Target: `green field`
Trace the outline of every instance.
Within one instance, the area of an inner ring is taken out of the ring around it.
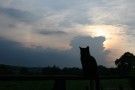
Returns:
[[[46,81],[0,81],[0,90],[52,90],[52,87],[54,82],[52,80],[48,80]],[[121,84],[124,88],[124,90],[128,90],[130,88],[129,81],[127,80],[122,79],[124,80],[102,80],[101,82],[101,86],[104,87],[104,90],[115,90],[113,89],[119,87],[117,86]],[[69,80],[65,82],[67,83],[66,84],[67,90],[85,90],[85,87],[89,85],[89,81],[87,80]]]

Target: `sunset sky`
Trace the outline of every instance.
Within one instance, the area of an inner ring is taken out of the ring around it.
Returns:
[[[127,51],[135,54],[135,10],[134,8],[135,4],[135,0],[0,0],[0,64],[18,65],[25,66],[51,66],[56,65],[62,67],[81,67],[80,60],[80,55],[79,46],[84,47],[89,46],[90,48],[91,55],[95,57],[99,65],[103,65],[109,67],[114,67],[114,61]]]

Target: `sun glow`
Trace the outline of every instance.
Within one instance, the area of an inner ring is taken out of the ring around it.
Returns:
[[[105,37],[109,36],[107,32],[101,28],[95,28],[95,33],[94,31],[95,36],[105,36]]]
[[[97,37],[102,36],[106,38],[106,39],[103,44],[105,45],[103,46],[107,49],[111,49],[109,48],[113,47],[113,45],[117,43],[115,43],[116,41],[114,39],[118,38],[117,33],[119,33],[120,28],[118,27],[117,27],[110,25],[92,25],[85,27],[84,31],[86,31],[84,33],[89,35],[93,37]]]
[[[96,36],[102,36],[106,38],[107,39],[111,37],[110,32],[109,34],[108,30],[105,29],[107,28],[97,27],[96,27],[93,33],[95,37]],[[112,43],[108,40],[105,40],[103,44],[104,44],[104,46],[106,49],[110,47],[110,43]]]
[[[92,36],[103,36],[107,38],[109,38],[111,36],[110,31],[112,28],[110,26],[104,25],[93,25],[91,26],[90,26],[86,29],[88,29],[88,33],[89,31],[91,35],[92,33]]]

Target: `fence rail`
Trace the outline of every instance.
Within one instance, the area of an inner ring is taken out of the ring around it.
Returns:
[[[8,81],[12,80],[10,81],[24,80],[54,80],[58,79],[69,80],[94,80],[94,78],[90,78],[81,76],[67,75],[0,75],[0,81],[3,81],[10,80]],[[132,77],[128,76],[100,76],[99,79],[102,80],[117,79],[129,79]]]

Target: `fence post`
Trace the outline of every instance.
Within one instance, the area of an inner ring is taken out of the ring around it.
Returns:
[[[120,84],[118,87],[118,90],[124,90],[124,89]]]
[[[51,90],[66,90],[66,80],[62,79],[58,79],[54,80],[54,82],[53,89]]]
[[[89,88],[90,87],[86,86],[86,90],[89,90]]]
[[[90,90],[94,90],[94,80],[90,80]]]

